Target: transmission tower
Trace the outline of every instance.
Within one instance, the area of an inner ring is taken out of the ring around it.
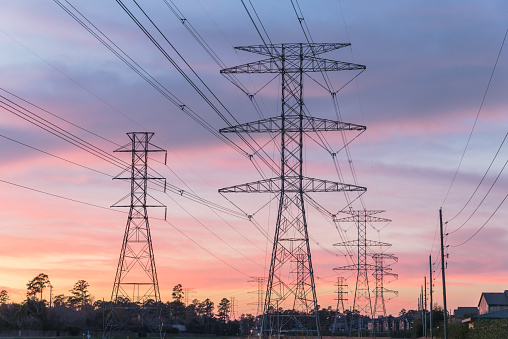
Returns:
[[[337,287],[337,301],[336,312],[333,325],[333,331],[334,333],[338,332],[339,327],[344,329],[340,332],[347,332],[348,330],[347,315],[346,317],[344,302],[349,299],[344,297],[349,293],[344,289],[349,286],[345,282],[346,279],[342,276],[338,276],[336,285]],[[339,324],[339,309],[342,315],[343,324]]]
[[[360,315],[364,314],[369,317],[373,317],[373,311],[370,293],[368,277],[368,271],[375,271],[377,266],[367,263],[367,247],[388,247],[392,245],[390,244],[371,240],[367,240],[367,224],[374,222],[390,222],[391,220],[372,216],[376,214],[384,212],[379,210],[356,210],[342,212],[350,215],[349,217],[334,219],[335,222],[353,222],[357,224],[358,235],[358,239],[335,244],[333,246],[357,247],[357,253],[356,264],[336,268],[333,270],[357,271],[357,276],[355,290],[355,295],[353,301],[353,312],[359,311]],[[359,318],[357,323],[358,325],[357,329],[359,333],[362,329],[361,323]],[[350,335],[352,331],[353,324],[350,325]]]
[[[130,204],[121,204],[127,196],[111,207],[129,207],[129,212],[114,284],[111,296],[112,307],[107,315],[104,337],[109,339],[116,330],[127,330],[131,327],[147,326],[149,331],[157,333],[162,337],[162,321],[160,311],[160,295],[147,211],[147,207],[166,207],[162,205],[147,205],[147,197],[152,197],[147,192],[148,180],[166,180],[162,178],[149,176],[147,163],[149,152],[166,152],[166,151],[149,143],[154,133],[144,132],[132,132],[127,134],[132,142],[114,151],[131,153],[131,165],[113,179],[129,180],[131,184]]]
[[[235,312],[236,308],[236,302],[235,297],[231,297],[231,304],[230,309],[229,320],[236,320],[236,316]]]
[[[257,290],[248,292],[249,293],[256,293],[257,295],[257,302],[255,303],[248,303],[248,305],[257,305],[257,309],[256,316],[259,316],[262,310],[263,305],[264,291],[263,291],[265,286],[266,278],[264,277],[252,277],[250,278],[252,279],[247,282],[252,282],[257,283]]]
[[[317,55],[351,45],[338,43],[287,43],[237,47],[236,49],[263,55],[269,58],[222,70],[221,73],[277,73],[281,75],[282,92],[281,96],[282,102],[281,116],[269,118],[221,129],[220,133],[273,133],[280,134],[280,148],[281,154],[280,173],[277,177],[220,189],[220,193],[237,192],[263,192],[279,194],[279,204],[261,328],[261,336],[266,337],[295,334],[321,337],[318,315],[315,286],[304,203],[306,192],[329,192],[352,191],[365,192],[367,188],[303,176],[303,135],[309,132],[338,131],[350,130],[362,131],[366,128],[362,126],[308,116],[304,115],[303,88],[303,75],[308,72],[316,72],[350,70],[363,70],[365,66],[349,63],[318,58]]]
[[[375,281],[376,286],[374,291],[375,295],[375,300],[373,312],[374,317],[379,314],[386,317],[386,308],[385,304],[384,293],[394,293],[396,296],[398,293],[397,291],[389,290],[384,287],[385,276],[390,276],[396,279],[398,278],[398,274],[392,273],[391,270],[390,265],[386,265],[385,262],[387,259],[398,263],[398,258],[392,254],[380,253],[375,253],[370,255],[374,261],[375,270],[373,274]]]

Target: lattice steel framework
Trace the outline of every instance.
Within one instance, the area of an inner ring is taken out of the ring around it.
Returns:
[[[350,44],[330,43],[289,43],[239,47],[236,49],[268,56],[267,59],[221,70],[221,73],[281,73],[282,93],[282,116],[257,121],[221,129],[220,133],[254,133],[271,132],[280,134],[281,141],[280,148],[281,152],[280,173],[278,177],[220,189],[220,193],[233,192],[270,192],[279,194],[279,203],[270,268],[267,284],[261,330],[261,336],[268,337],[292,334],[321,337],[318,315],[315,287],[304,202],[305,192],[314,192],[367,191],[364,187],[350,185],[307,177],[303,176],[303,134],[310,132],[351,130],[356,132],[365,130],[364,126],[305,116],[303,109],[303,75],[307,72],[315,72],[349,70],[363,70],[365,66],[349,63],[318,58],[319,54],[345,47]]]
[[[375,288],[374,292],[375,296],[375,301],[373,311],[373,316],[375,317],[378,315],[386,316],[386,308],[385,304],[384,293],[392,293],[398,296],[398,292],[393,290],[389,290],[384,287],[385,277],[389,276],[395,278],[393,279],[398,279],[398,274],[392,273],[391,264],[386,265],[385,262],[387,260],[394,262],[398,262],[398,258],[394,254],[378,253],[372,253],[374,254],[369,254],[374,260],[375,271],[373,273],[375,280]]]
[[[121,250],[111,297],[112,307],[107,317],[104,337],[110,338],[115,331],[121,330],[125,331],[132,327],[147,326],[149,331],[158,333],[162,337],[162,321],[160,311],[160,294],[148,218],[147,207],[166,207],[162,205],[147,205],[147,197],[152,197],[147,193],[148,180],[166,180],[163,178],[148,176],[148,154],[154,152],[166,152],[166,151],[149,143],[154,133],[146,132],[132,132],[127,134],[132,142],[114,151],[131,153],[131,165],[113,179],[129,180],[131,184],[130,201],[128,205],[122,203],[129,195],[118,202],[111,207],[129,207],[129,212]]]
[[[337,286],[337,299],[336,312],[333,324],[332,323],[333,332],[338,332],[339,330],[342,332],[348,332],[348,325],[344,302],[349,300],[345,296],[349,293],[344,289],[349,286],[345,283],[346,279],[342,276],[337,277],[337,283],[334,285]],[[339,309],[342,315],[341,317],[344,322],[340,322],[339,315]]]
[[[335,218],[334,222],[353,222],[357,224],[358,235],[358,239],[335,244],[335,246],[357,247],[357,254],[356,263],[351,265],[336,268],[333,270],[357,271],[357,276],[355,290],[355,295],[353,301],[353,311],[358,311],[363,314],[373,318],[373,311],[370,293],[368,275],[368,271],[376,271],[376,266],[367,262],[367,247],[388,247],[392,244],[377,241],[367,240],[367,224],[374,222],[390,222],[391,220],[374,216],[372,215],[384,212],[380,210],[353,210],[342,212],[351,215],[343,218]],[[358,321],[358,331],[361,331],[360,321]],[[352,330],[353,324],[351,324],[350,330]]]

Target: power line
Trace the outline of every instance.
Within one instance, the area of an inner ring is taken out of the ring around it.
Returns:
[[[460,215],[472,199],[478,190],[480,186],[486,177],[490,169],[497,157],[505,141],[508,136],[508,132],[504,138],[501,144],[491,162],[484,174],[482,178],[474,191],[466,203],[456,215],[447,222],[450,222],[455,219],[458,215]],[[502,172],[502,170],[501,169],[501,173],[499,173],[494,182],[494,183],[489,190],[487,194],[489,193],[493,186],[497,181],[497,180]],[[466,224],[465,223],[460,226],[460,227],[453,231],[447,233],[451,234],[454,233],[464,226]],[[467,219],[468,221],[474,213]],[[504,167],[503,165],[503,170],[506,165],[506,162]],[[482,202],[484,201],[486,196],[485,196]],[[474,210],[476,211],[478,208]]]
[[[454,183],[463,160],[469,144],[474,130],[476,125],[486,97],[493,77],[497,66],[498,61],[500,57],[505,41],[508,34],[508,29],[507,29],[503,40],[491,74],[485,91],[479,108],[473,125],[469,135],[468,139],[457,168],[453,177],[452,181],[450,185],[443,201],[441,205],[444,205]]]
[[[496,213],[504,202],[508,197],[508,193],[495,210],[489,217],[485,223],[472,235],[466,240],[463,242],[457,245],[448,245],[451,247],[457,247],[461,246],[465,244],[475,237],[486,225]]]
[[[82,201],[51,193],[37,189],[26,186],[25,186],[8,181],[0,179],[0,182],[28,190],[43,194],[61,199],[73,202],[98,208],[121,213],[125,213],[125,212],[114,210],[107,207],[100,206],[95,204]]]

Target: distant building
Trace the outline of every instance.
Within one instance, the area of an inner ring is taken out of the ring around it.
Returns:
[[[374,328],[376,332],[385,332],[411,330],[414,324],[415,317],[413,316],[401,315],[403,316],[396,317],[390,316],[376,318],[374,322],[371,319],[368,324],[368,328],[371,332]]]
[[[508,290],[503,291],[505,292],[499,293],[482,293],[478,306],[480,315],[486,314],[492,312],[508,309]]]
[[[490,312],[485,314],[473,316],[469,318],[462,320],[462,323],[468,324],[469,328],[474,328],[474,325],[475,321],[480,320],[487,320],[492,321],[493,326],[497,320],[506,319],[508,319],[508,309],[502,309],[504,310]]]
[[[458,308],[454,310],[453,318],[462,319],[466,317],[469,317],[479,315],[479,311],[478,307],[458,307]]]

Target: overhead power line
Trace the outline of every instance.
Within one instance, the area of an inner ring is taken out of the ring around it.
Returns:
[[[460,168],[467,150],[473,133],[485,101],[488,92],[501,54],[506,38],[508,34],[508,29],[507,29],[504,37],[499,51],[493,68],[486,88],[480,106],[476,115],[475,120],[471,129],[467,142],[456,170],[450,185],[443,201],[442,206],[444,205],[450,192],[455,181]]]

